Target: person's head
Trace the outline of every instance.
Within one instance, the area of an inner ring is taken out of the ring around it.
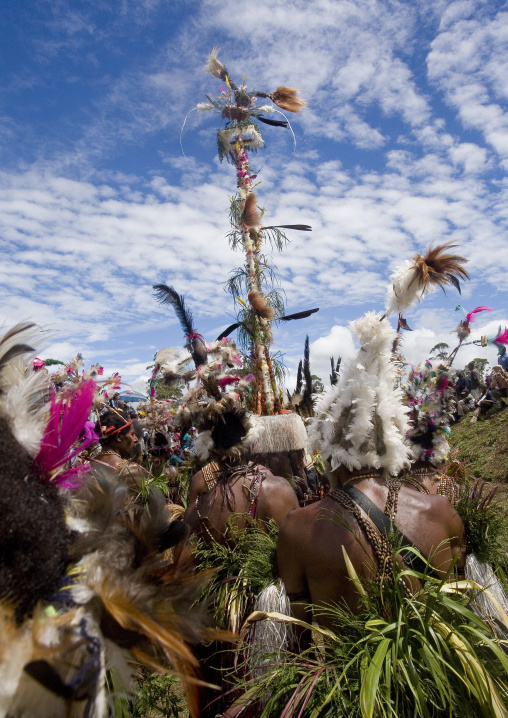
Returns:
[[[138,440],[132,426],[132,420],[126,418],[120,414],[112,411],[109,411],[102,415],[96,426],[96,431],[101,435],[100,442],[103,449],[113,451],[119,454],[123,459],[130,459],[131,457],[134,445]]]
[[[499,345],[498,348],[498,356],[502,356],[506,355],[506,346],[502,345]]]
[[[150,451],[152,456],[167,460],[171,454],[171,449],[168,443],[167,437],[161,432],[156,432],[154,439],[153,446]]]
[[[474,361],[473,363],[472,361],[468,363],[468,366],[467,364],[469,370],[472,371],[475,367]]]

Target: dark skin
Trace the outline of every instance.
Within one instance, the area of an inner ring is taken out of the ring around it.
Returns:
[[[349,577],[342,549],[343,545],[360,578],[370,582],[375,579],[377,567],[371,546],[355,518],[329,496],[319,502],[297,510],[288,515],[280,528],[278,548],[278,569],[288,594],[308,594],[291,603],[294,617],[309,621],[309,604],[322,605],[343,601],[356,613],[360,608],[359,597]],[[459,516],[446,497],[438,495],[427,495],[408,485],[403,485],[399,493],[397,514],[394,522],[440,575],[444,576],[457,557],[456,569],[462,567],[465,559],[464,527]],[[354,479],[351,484],[360,490],[381,509],[385,508],[388,490],[382,478]],[[327,616],[316,616],[317,623],[326,628],[331,626]],[[304,633],[300,637],[301,648],[309,644],[310,637]],[[339,478],[339,485],[349,476],[343,473]]]
[[[192,532],[206,540],[210,539],[196,510],[196,499],[199,495],[199,511],[205,519],[205,524],[216,541],[223,542],[227,521],[233,514],[239,515],[237,527],[244,528],[246,524],[245,514],[249,512],[251,501],[249,491],[254,473],[250,470],[246,476],[245,471],[228,480],[227,485],[221,481],[215,488],[208,491],[202,472],[198,471],[194,476],[191,483],[188,507],[184,519],[190,524]],[[288,481],[281,477],[276,476],[265,467],[257,465],[264,478],[258,499],[255,517],[263,523],[273,518],[279,526],[288,513],[298,508],[298,500]],[[248,465],[253,468],[253,464]]]
[[[102,463],[109,465],[118,476],[120,477],[130,486],[136,487],[148,474],[139,464],[129,461],[132,455],[133,447],[138,441],[135,432],[130,428],[112,436],[107,443],[103,443],[103,451],[98,460]]]

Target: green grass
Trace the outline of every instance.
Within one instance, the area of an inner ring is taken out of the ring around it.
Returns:
[[[479,417],[477,423],[471,424],[471,414],[467,415],[458,423],[453,426],[450,441],[452,449],[458,449],[458,454],[453,458],[467,462],[468,473],[481,479],[498,483],[505,483],[508,479],[508,408],[498,411],[491,410],[485,415]]]

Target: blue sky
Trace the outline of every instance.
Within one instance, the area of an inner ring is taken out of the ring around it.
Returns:
[[[151,284],[165,280],[183,294],[194,312],[198,329],[211,341],[231,321],[235,310],[222,285],[244,258],[227,247],[229,197],[236,189],[233,169],[216,159],[217,116],[193,111],[187,120],[180,149],[180,133],[186,115],[208,92],[217,93],[220,82],[202,70],[208,54],[215,44],[232,77],[258,90],[273,91],[279,84],[299,87],[310,107],[291,119],[296,138],[296,152],[288,130],[261,126],[267,147],[252,158],[262,181],[257,192],[269,223],[308,223],[313,233],[293,233],[285,253],[274,257],[289,312],[320,306],[318,315],[282,326],[275,334],[275,348],[283,351],[290,370],[299,362],[306,333],[310,335],[312,369],[326,380],[330,355],[347,355],[353,348],[347,323],[369,309],[382,309],[385,287],[394,266],[433,243],[455,239],[469,262],[471,281],[464,285],[462,298],[454,290],[429,297],[407,317],[413,333],[405,333],[405,353],[411,363],[423,359],[438,340],[454,344],[452,332],[460,317],[454,306],[488,305],[495,311],[478,316],[474,337],[508,323],[505,274],[508,263],[508,180],[508,9],[504,2],[429,0],[425,3],[369,0],[261,0],[181,1],[148,0],[26,1],[4,0],[1,31],[0,154],[1,320],[6,326],[29,317],[48,330],[44,355],[68,360],[80,350],[89,364],[98,362],[138,386],[157,348],[182,344],[182,334],[174,316],[153,300]],[[456,366],[479,354],[495,361],[495,350],[463,349]]]

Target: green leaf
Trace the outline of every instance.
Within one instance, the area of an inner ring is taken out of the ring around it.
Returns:
[[[383,665],[387,651],[388,651],[391,643],[390,639],[385,638],[380,640],[379,644],[370,663],[364,672],[362,670],[362,681],[360,693],[360,705],[363,718],[372,718],[377,698],[378,687],[380,676],[383,671]]]

